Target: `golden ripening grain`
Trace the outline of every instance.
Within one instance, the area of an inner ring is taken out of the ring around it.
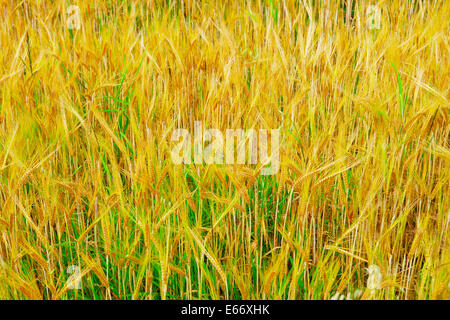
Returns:
[[[450,124],[450,1],[438,0],[373,1],[331,0],[164,1],[105,0],[0,0],[0,299],[450,299]],[[225,142],[232,132],[256,133],[257,145],[250,134]],[[212,161],[205,156],[207,147],[215,146]],[[251,145],[257,149],[257,161],[251,161]]]

